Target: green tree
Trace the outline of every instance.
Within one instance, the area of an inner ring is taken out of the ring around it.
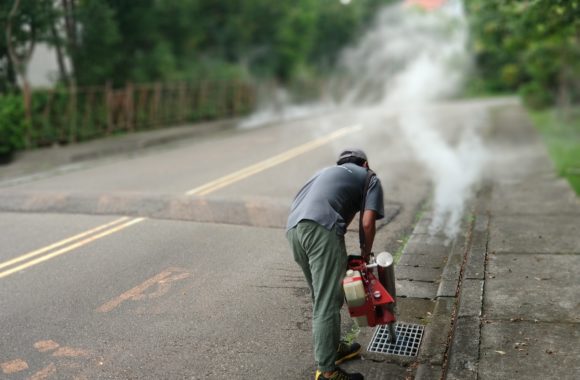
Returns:
[[[71,75],[79,85],[102,84],[108,80],[119,86],[128,81],[141,82],[194,77],[241,76],[250,73],[259,77],[275,77],[284,83],[303,73],[328,72],[340,49],[355,38],[377,8],[390,0],[356,0],[345,6],[338,0],[300,0],[293,2],[269,0],[191,0],[169,1],[145,0],[128,1],[122,0],[15,0],[22,2],[19,18],[14,20],[15,30],[30,31],[24,25],[33,25],[28,20],[45,19],[44,25],[34,21],[35,36],[18,36],[21,42],[37,41],[39,35],[35,32],[42,30],[43,40],[57,48],[61,77],[65,83],[69,74],[65,71],[63,47],[72,63]],[[16,65],[0,56],[1,74],[13,84]],[[4,14],[8,14],[9,6],[3,3],[0,7]],[[0,54],[7,55],[5,44],[0,43]]]
[[[377,1],[365,0],[353,1],[347,5],[342,4],[339,0],[319,0],[319,16],[316,23],[316,34],[310,54],[310,59],[316,66],[325,70],[333,67],[338,55],[343,48],[360,36],[379,7],[384,6],[393,1]]]
[[[37,43],[51,41],[50,28],[56,15],[53,11],[53,2],[49,0],[11,0],[0,3],[0,25],[2,36],[0,40],[0,76],[7,80],[0,85],[0,90],[5,91],[16,86],[18,75],[21,81],[26,81],[28,64]]]
[[[285,12],[284,17],[281,19],[274,37],[273,61],[274,67],[274,72],[277,78],[283,81],[288,81],[294,74],[299,67],[305,65],[307,59],[310,54],[315,33],[315,28],[317,19],[316,0],[300,0],[298,6],[292,7]]]
[[[119,67],[119,58],[121,54],[121,36],[115,18],[115,11],[101,0],[84,0],[75,18],[82,26],[77,42],[68,46],[73,46],[71,53],[74,63],[76,80],[78,85],[102,84],[111,79],[118,79],[116,72]]]
[[[580,86],[578,82],[580,75],[580,0],[545,0],[527,1],[505,0],[467,0],[467,7],[471,25],[479,78],[486,88],[492,91],[520,91],[529,104],[536,107],[545,107],[557,101],[561,103],[571,103],[580,101]]]

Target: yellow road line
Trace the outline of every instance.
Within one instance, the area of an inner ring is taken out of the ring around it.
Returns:
[[[61,255],[96,240],[126,228],[130,226],[146,220],[146,218],[134,218],[127,221],[127,222],[109,229],[96,235],[90,237],[51,253],[40,257],[0,273],[0,278],[6,277],[14,273]],[[106,227],[101,226],[101,229]]]
[[[361,129],[360,124],[355,126],[347,127],[338,130],[327,136],[316,139],[270,158],[230,174],[217,179],[206,184],[195,188],[186,192],[186,195],[196,195],[203,196],[265,170],[280,164],[291,159],[307,152],[313,150],[334,140],[346,135],[357,131]]]
[[[120,223],[125,221],[129,219],[128,217],[123,217],[102,225],[60,241],[45,247],[36,250],[5,262],[0,263],[0,269],[10,266],[53,249],[69,243],[82,238],[86,236],[97,232],[104,229]]]
[[[0,279],[20,271],[71,251],[77,248],[138,223],[147,219],[145,218],[135,218],[123,217],[116,220],[63,240],[20,256],[2,263],[0,263],[0,269],[5,268],[43,254],[54,249],[83,238],[89,235],[93,236],[70,245],[56,251],[37,258],[20,265],[4,271],[0,273]],[[188,191],[185,195],[198,195],[203,196],[282,163],[317,148],[346,135],[357,131],[362,128],[360,124],[340,129],[327,136],[316,139],[291,149],[287,151],[225,176]],[[94,234],[110,227],[113,227],[95,235]]]

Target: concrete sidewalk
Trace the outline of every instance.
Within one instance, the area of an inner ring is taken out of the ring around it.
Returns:
[[[343,365],[348,370],[362,372],[367,380],[380,379],[482,379],[576,379],[580,378],[580,256],[580,200],[565,180],[557,177],[547,152],[522,107],[511,105],[494,110],[494,122],[487,136],[493,155],[486,178],[464,217],[463,234],[447,245],[442,237],[426,234],[432,215],[427,211],[415,227],[396,269],[399,322],[424,324],[425,332],[418,356],[412,359],[364,352],[362,359]],[[359,340],[365,349],[372,336],[372,329],[361,330]]]

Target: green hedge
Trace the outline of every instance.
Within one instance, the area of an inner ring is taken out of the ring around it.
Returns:
[[[0,155],[5,156],[9,156],[16,151],[24,148],[26,144],[26,132],[28,128],[25,116],[23,101],[21,95],[0,95]]]

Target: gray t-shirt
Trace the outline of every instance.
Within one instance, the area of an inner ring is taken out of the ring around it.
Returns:
[[[361,207],[362,195],[367,175],[367,169],[352,163],[348,163],[323,169],[314,175],[303,187],[298,193],[293,202],[287,224],[287,230],[291,229],[304,219],[314,221],[330,230],[336,225],[339,234],[344,235],[349,224]],[[379,219],[384,218],[383,190],[379,179],[375,175],[371,181],[366,197],[365,208],[376,211]]]

